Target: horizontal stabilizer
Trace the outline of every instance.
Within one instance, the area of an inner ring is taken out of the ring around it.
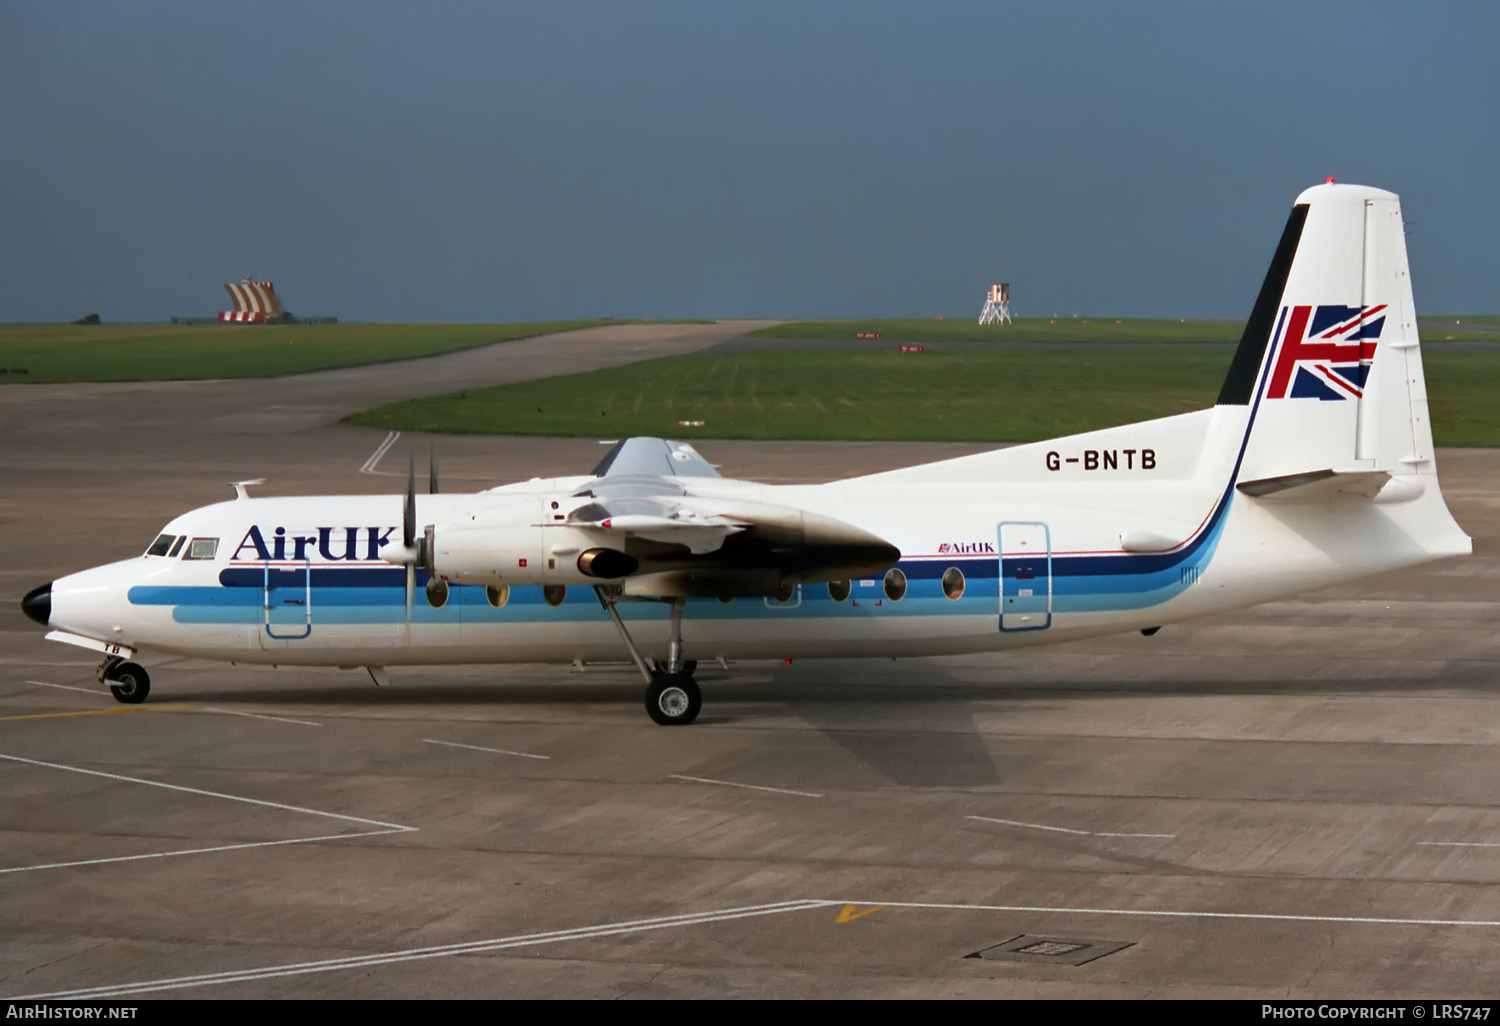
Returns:
[[[1316,471],[1279,476],[1238,483],[1237,490],[1251,497],[1288,501],[1326,501],[1336,493],[1355,495],[1374,500],[1393,478],[1389,473],[1382,471],[1342,471],[1324,469]]]

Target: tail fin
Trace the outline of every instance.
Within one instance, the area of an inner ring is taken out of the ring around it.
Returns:
[[[1236,481],[1255,483],[1337,474],[1435,475],[1432,439],[1399,200],[1394,194],[1369,187],[1328,184],[1306,190],[1297,199],[1218,400],[1220,406],[1250,405],[1250,428]]]

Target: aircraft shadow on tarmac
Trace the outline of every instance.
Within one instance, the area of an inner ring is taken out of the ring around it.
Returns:
[[[888,663],[873,668],[872,679],[860,682],[844,663],[839,681],[820,680],[816,669],[769,677],[759,673],[717,678],[701,674],[707,700],[696,729],[764,722],[769,715],[797,718],[889,782],[911,788],[986,788],[1002,784],[1035,757],[1030,745],[998,745],[981,730],[975,714],[1002,715],[1008,702],[1032,711],[1089,698],[1231,696],[1369,695],[1459,688],[1487,692],[1500,688],[1487,664],[1454,662],[1441,674],[1426,678],[1130,681],[1075,681],[976,683],[955,679],[940,666],[929,665],[914,685],[907,670],[899,684]],[[432,708],[444,706],[515,707],[568,705],[639,709],[640,684],[625,677],[609,681],[508,682],[501,680],[411,684],[378,689],[370,685],[248,686],[240,691],[173,691],[173,701],[284,707],[337,706]]]

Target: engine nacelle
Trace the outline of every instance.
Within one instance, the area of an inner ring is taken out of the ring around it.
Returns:
[[[439,576],[459,583],[491,583],[522,584],[564,583],[547,579],[542,537],[544,528],[534,525],[489,528],[443,524],[435,528],[433,566]]]
[[[622,551],[598,545],[598,536],[562,522],[561,517],[546,498],[536,498],[509,502],[462,519],[436,525],[433,532],[434,543],[433,566],[439,576],[458,583],[523,585],[528,584],[590,584],[627,577],[639,569],[638,561]]]

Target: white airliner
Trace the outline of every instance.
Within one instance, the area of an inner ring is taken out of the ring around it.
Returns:
[[[236,499],[188,512],[169,523],[142,556],[65,576],[26,595],[22,608],[56,640],[103,653],[99,675],[121,702],[144,701],[150,680],[139,662],[166,655],[253,664],[364,667],[378,684],[396,664],[633,662],[646,681],[646,709],[658,724],[690,724],[702,705],[693,674],[698,661],[807,657],[923,656],[998,650],[1139,630],[1239,608],[1472,551],[1439,492],[1399,200],[1391,192],[1327,183],[1298,196],[1215,406],[1196,412],[826,484],[777,486],[721,478],[690,445],[650,437],[622,441],[590,475],[533,480],[468,494],[397,496],[249,498],[239,486]]]

